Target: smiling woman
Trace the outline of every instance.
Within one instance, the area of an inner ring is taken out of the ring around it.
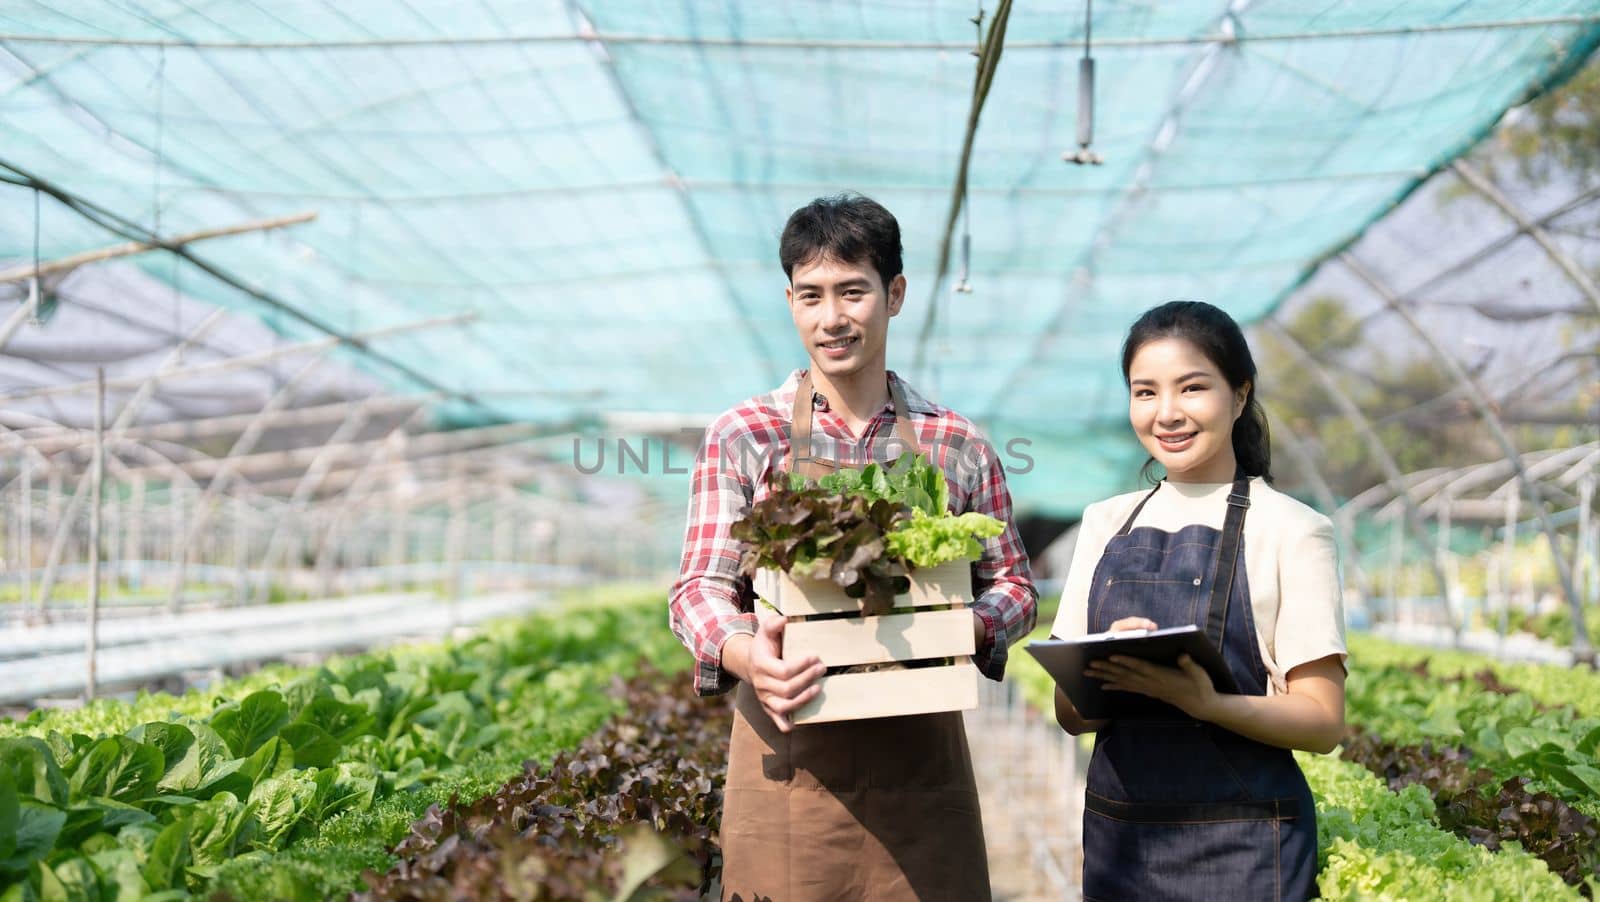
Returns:
[[[1155,464],[1167,471],[1154,490],[1111,498],[1087,508],[1053,633],[1057,636],[1196,625],[1220,652],[1240,692],[1219,694],[1208,675],[1186,655],[1172,668],[1121,655],[1091,665],[1087,673],[1120,699],[1117,717],[1086,721],[1058,688],[1057,719],[1069,732],[1099,732],[1088,772],[1083,834],[1085,898],[1208,898],[1220,895],[1301,900],[1314,892],[1317,832],[1312,797],[1290,749],[1327,752],[1343,731],[1343,620],[1330,521],[1271,487],[1266,422],[1255,399],[1256,368],[1239,326],[1222,310],[1201,302],[1172,302],[1147,311],[1132,327],[1122,350],[1131,427]]]

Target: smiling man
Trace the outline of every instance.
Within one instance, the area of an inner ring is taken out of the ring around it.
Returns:
[[[952,511],[986,513],[1008,524],[973,566],[975,662],[990,679],[1002,678],[1009,647],[1033,629],[1037,597],[1016,529],[1001,461],[969,420],[920,396],[886,367],[887,330],[907,296],[898,223],[884,207],[865,197],[846,195],[815,200],[789,217],[778,253],[789,282],[785,296],[809,364],[776,389],[738,404],[711,423],[697,458],[680,574],[669,599],[671,628],[698,660],[693,686],[702,696],[737,689],[721,834],[725,898],[787,900],[988,899],[989,891],[984,843],[970,752],[959,712],[794,727],[788,717],[816,695],[824,668],[817,658],[791,659],[782,654],[782,617],[756,617],[751,584],[737,575],[741,549],[729,530],[746,508],[766,495],[769,474],[783,469],[815,476],[921,451],[945,472]]]

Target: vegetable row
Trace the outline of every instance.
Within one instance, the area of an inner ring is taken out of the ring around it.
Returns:
[[[143,697],[131,705],[101,704],[80,712],[47,712],[5,725],[0,757],[0,898],[153,896],[167,899],[220,890],[242,898],[328,898],[357,888],[363,868],[386,869],[387,850],[430,805],[458,795],[475,798],[503,784],[526,761],[573,745],[619,709],[622,702],[601,691],[616,674],[629,671],[642,654],[667,666],[680,666],[681,650],[659,625],[659,595],[653,592],[627,600],[585,599],[582,613],[568,610],[491,628],[467,641],[354,657],[303,670],[277,669],[201,694]]]
[[[625,898],[641,887],[652,890],[651,898],[697,899],[710,890],[720,865],[716,845],[732,711],[726,698],[698,698],[685,691],[681,680],[647,668],[614,690],[624,701],[628,716],[608,722],[576,748],[559,754],[548,764],[529,763],[521,775],[485,798],[432,807],[395,850],[401,861],[386,874],[366,874],[368,900],[516,898],[520,899]]]

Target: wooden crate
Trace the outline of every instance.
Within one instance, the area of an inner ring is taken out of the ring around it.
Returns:
[[[754,581],[756,592],[785,616],[784,658],[793,658],[816,654],[828,668],[952,657],[954,663],[908,669],[834,674],[821,678],[819,694],[794,714],[793,721],[800,724],[975,709],[980,675],[970,659],[975,650],[972,623],[970,561],[962,560],[912,573],[909,592],[895,597],[891,612],[877,616],[862,616],[860,599],[852,599],[828,579],[795,579],[777,570],[762,571]],[[946,611],[918,609],[955,605]]]

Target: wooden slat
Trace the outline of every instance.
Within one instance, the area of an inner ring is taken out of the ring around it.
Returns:
[[[796,660],[815,653],[828,667],[970,655],[974,653],[973,616],[966,607],[949,610],[894,614],[883,616],[789,622],[785,629],[783,647],[784,659]]]
[[[821,692],[812,701],[795,712],[793,720],[796,724],[805,724],[972,709],[978,706],[978,670],[970,661],[947,666],[828,676],[820,680]]]
[[[825,579],[804,579],[797,581],[780,571],[765,570],[758,573],[753,581],[756,593],[790,617],[832,613],[860,612],[861,600],[848,597],[835,584]],[[971,600],[971,561],[961,560],[914,572],[911,576],[911,590],[895,597],[893,608],[905,608],[957,604],[970,604]]]

